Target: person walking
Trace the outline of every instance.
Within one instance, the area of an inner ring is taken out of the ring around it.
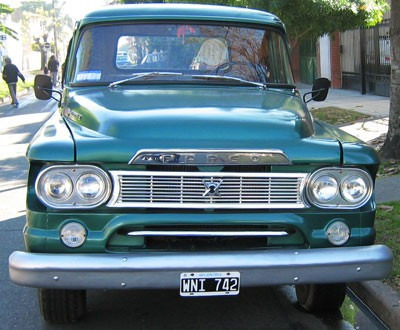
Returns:
[[[58,74],[59,63],[56,58],[55,55],[52,55],[49,60],[48,62],[48,66],[47,66],[50,72],[51,80],[54,88],[55,87],[57,86]]]
[[[8,85],[10,96],[12,100],[12,105],[17,108],[19,104],[18,102],[17,95],[17,90],[16,86],[17,86],[18,77],[24,82],[25,82],[25,78],[19,70],[16,65],[12,64],[12,62],[10,58],[5,58],[5,64],[2,75],[3,79]]]

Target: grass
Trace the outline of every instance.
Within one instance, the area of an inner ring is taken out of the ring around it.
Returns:
[[[8,86],[4,81],[0,81],[0,98],[4,98],[8,96],[9,96],[9,91]],[[25,81],[25,83],[19,81],[17,85],[17,92],[28,88],[31,87],[33,87],[33,81]]]
[[[400,293],[400,201],[385,203],[379,205],[377,211],[375,223],[375,227],[377,232],[376,243],[380,244],[384,244],[388,246],[392,249],[394,257],[393,271],[390,278],[384,281],[398,292]]]
[[[334,125],[341,125],[351,123],[372,117],[369,116],[356,111],[334,107],[325,107],[323,108],[311,109],[311,112],[314,118],[328,123]]]

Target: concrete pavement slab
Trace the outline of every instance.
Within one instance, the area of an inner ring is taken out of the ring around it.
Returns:
[[[389,116],[390,102],[390,97],[379,96],[370,94],[361,94],[361,92],[352,90],[336,89],[330,89],[326,100],[322,102],[316,102],[312,101],[308,103],[309,109],[326,107],[330,106],[357,111],[368,115],[380,118]],[[299,83],[297,86],[301,94],[311,91],[312,86]]]
[[[372,120],[365,120],[349,125],[342,126],[339,128],[365,142],[369,142],[381,136],[382,135],[387,133],[389,121],[388,117],[383,118]]]
[[[378,178],[376,181],[375,191],[376,201],[379,203],[393,201],[400,201],[400,176],[390,176],[392,177]]]

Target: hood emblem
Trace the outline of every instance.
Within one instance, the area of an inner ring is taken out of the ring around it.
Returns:
[[[254,150],[250,149],[244,150],[231,150],[209,149],[198,149],[194,150],[188,149],[175,150],[171,149],[158,150],[154,149],[143,149],[136,152],[128,164],[137,165],[193,165],[197,166],[206,165],[220,166],[231,165],[290,165],[291,162],[283,151],[277,149],[263,150]]]
[[[220,180],[216,182],[211,179],[211,181],[202,180],[206,190],[205,191],[203,194],[203,197],[207,197],[220,196],[220,192],[219,189],[223,181],[224,180]]]

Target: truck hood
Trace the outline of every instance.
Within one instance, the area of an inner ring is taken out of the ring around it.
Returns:
[[[278,149],[283,151],[293,163],[317,162],[334,164],[340,162],[340,146],[337,140],[324,137],[320,138],[315,135],[312,118],[298,96],[288,91],[264,91],[251,87],[225,87],[217,86],[211,87],[183,86],[176,87],[152,86],[142,87],[120,86],[114,90],[102,86],[66,90],[68,102],[64,105],[62,111],[70,128],[76,147],[76,162],[109,162],[128,163],[134,154],[143,149],[209,149],[248,150]]]

